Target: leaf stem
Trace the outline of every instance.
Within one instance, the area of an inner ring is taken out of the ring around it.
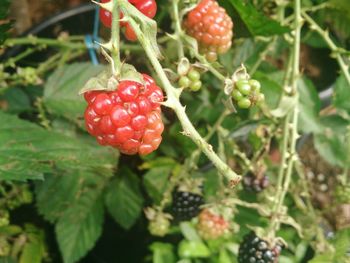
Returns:
[[[167,100],[164,104],[174,110],[184,130],[184,134],[192,139],[193,141],[212,162],[219,172],[223,174],[227,179],[231,188],[237,185],[241,179],[241,176],[232,171],[230,167],[220,159],[214,151],[212,146],[205,141],[194,127],[186,114],[185,107],[179,102],[180,91],[174,87],[173,87],[168,78],[157,57],[157,55],[151,45],[150,41],[142,31],[134,19],[130,18],[129,21],[146,53],[148,58],[155,70],[162,83],[164,89],[167,95]],[[127,12],[131,4],[125,0],[120,0],[119,3],[123,8]],[[123,15],[128,15],[127,13]]]

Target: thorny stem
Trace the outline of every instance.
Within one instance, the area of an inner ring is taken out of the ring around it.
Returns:
[[[303,11],[302,14],[306,21],[310,24],[310,28],[318,33],[324,40],[335,55],[335,57],[346,79],[349,86],[350,86],[350,80],[349,65],[345,63],[344,59],[341,55],[340,48],[337,47],[332,40],[329,35],[328,31],[322,29],[307,13]]]
[[[296,143],[299,135],[297,130],[298,122],[298,116],[299,110],[297,102],[293,109],[287,115],[285,119],[284,130],[284,139],[282,151],[282,158],[277,193],[275,197],[277,202],[274,207],[271,222],[268,231],[268,238],[275,238],[275,232],[280,228],[280,215],[282,206],[290,184],[294,163],[297,158],[296,153]],[[291,82],[292,90],[292,96],[295,96],[298,100],[298,94],[297,85],[299,77],[299,68],[300,46],[300,36],[302,24],[301,13],[301,7],[300,0],[294,0],[294,9],[295,19],[294,23],[295,29],[294,35],[293,56],[292,78]]]
[[[6,46],[10,47],[16,45],[35,45],[33,46],[39,45],[56,47],[60,48],[77,49],[86,49],[86,46],[82,39],[81,42],[72,42],[69,37],[66,40],[58,39],[40,38],[32,36],[28,36],[30,37],[16,38],[10,38],[5,41],[4,46]]]
[[[181,169],[178,174],[174,173],[171,178],[170,180],[170,184],[167,188],[163,195],[162,201],[159,207],[160,210],[163,210],[164,208],[170,200],[170,195],[177,183],[178,182],[182,179],[185,174],[191,170],[191,169],[196,168],[201,152],[199,148],[192,152],[192,153],[189,158],[187,158]],[[225,117],[230,113],[226,110],[222,112],[222,113],[215,123],[209,130],[208,134],[207,135],[204,139],[208,142],[221,125],[225,118]]]
[[[183,43],[181,40],[181,35],[183,34],[181,26],[181,22],[179,18],[179,13],[178,6],[179,0],[169,0],[172,2],[172,6],[174,18],[175,24],[175,29],[176,39],[178,47],[179,59],[183,58],[184,56],[184,50]]]
[[[28,56],[32,54],[38,50],[38,48],[28,48],[23,52],[12,58],[9,58],[7,62],[3,64],[4,68],[7,67],[15,67],[15,63]]]
[[[179,100],[180,94],[179,90],[172,86],[153,49],[152,49],[150,41],[143,33],[136,22],[132,19],[128,22],[130,23],[138,38],[141,45],[144,49],[149,59],[160,79],[163,85],[163,87],[167,95],[167,100],[164,104],[174,110],[184,130],[184,134],[191,138],[193,141],[212,162],[217,169],[221,173],[226,177],[229,182],[230,187],[233,187],[237,185],[241,179],[241,176],[232,171],[230,167],[220,159],[213,149],[212,146],[205,141],[194,127],[188,117],[185,111],[185,107],[181,104]],[[125,0],[122,0],[118,2],[122,8],[126,11],[126,15],[128,15],[128,9],[133,8],[131,4]]]
[[[111,47],[111,52],[114,63],[114,69],[117,75],[120,73],[121,64],[120,57],[120,23],[119,19],[112,19],[111,41],[112,46]],[[117,0],[113,0],[113,8],[112,17],[115,18],[119,18],[120,15],[119,6],[117,3]]]

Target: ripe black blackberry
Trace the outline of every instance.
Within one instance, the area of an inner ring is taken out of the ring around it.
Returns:
[[[254,175],[255,174],[249,172],[249,173],[244,176],[243,181],[243,185],[245,190],[255,192],[260,192],[266,188],[267,188],[269,184],[269,180],[267,176],[266,175],[262,175],[258,177]]]
[[[277,263],[279,255],[282,249],[282,245],[276,245],[273,249],[269,248],[268,243],[262,239],[261,239],[253,232],[252,232],[245,236],[239,248],[238,262],[241,263]]]
[[[200,211],[200,207],[204,202],[203,198],[201,194],[188,191],[181,191],[179,188],[174,191],[172,195],[173,199],[172,209],[173,211],[173,215],[176,221],[185,221],[189,220],[198,215]]]

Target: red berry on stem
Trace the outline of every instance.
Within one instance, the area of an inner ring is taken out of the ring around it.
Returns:
[[[137,37],[133,29],[130,24],[127,24],[125,27],[125,36],[127,40],[132,41],[136,41],[137,39]]]
[[[145,15],[150,18],[152,18],[156,15],[157,9],[157,4],[155,0],[129,0],[130,3],[134,5],[139,11]],[[102,24],[108,28],[111,28],[112,22],[112,13],[102,8],[101,7],[99,13]],[[120,25],[121,27],[125,27],[125,37],[130,41],[136,41],[137,37],[135,33],[129,23],[122,21],[120,21]],[[106,3],[110,1],[111,0],[101,0],[101,3]],[[122,13],[120,13],[120,14],[120,19],[124,18]]]
[[[224,8],[220,7],[215,0],[202,0],[188,15],[184,22],[184,26],[188,34],[196,39],[199,44],[201,53],[205,54],[209,61],[215,61],[217,58],[217,54],[221,54],[226,52],[230,48],[232,44],[231,40],[233,35],[232,30],[233,26],[233,22],[226,12]]]
[[[123,154],[149,154],[158,148],[162,139],[161,135],[164,129],[160,113],[160,104],[163,100],[163,94],[152,78],[147,75],[143,75],[145,83],[145,85],[132,81],[121,81],[118,85],[115,91],[90,91],[85,93],[84,97],[88,104],[87,108],[84,115],[87,131],[96,138],[99,144],[112,146],[118,148]]]
[[[150,18],[152,18],[156,15],[157,9],[157,5],[155,1],[156,0],[146,0],[142,1],[138,1],[138,3],[135,3],[135,7],[141,12],[145,15]]]

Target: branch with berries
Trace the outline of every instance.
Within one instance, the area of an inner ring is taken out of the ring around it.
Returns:
[[[166,101],[160,102],[163,98],[141,92],[143,80],[137,78],[137,72],[128,75],[124,80],[138,80],[140,85],[135,90],[133,100],[138,99],[139,94],[148,96],[149,103],[158,105],[154,107],[159,107],[160,103],[174,110],[178,117],[183,127],[183,134],[191,138],[194,142],[205,154],[213,163],[220,173],[226,177],[231,187],[237,185],[241,179],[231,168],[220,159],[211,146],[204,140],[193,126],[186,113],[185,108],[179,101],[182,90],[174,87],[168,78],[164,69],[159,61],[160,53],[155,38],[156,23],[148,17],[143,14],[137,7],[127,1],[123,1],[103,3],[99,5],[107,11],[117,14],[118,16],[120,8],[123,17],[120,22],[126,25],[126,27],[130,26],[141,45],[144,49],[148,58],[155,70],[159,78],[166,93]],[[112,118],[109,123],[112,130],[116,125],[119,129],[129,127],[130,121],[134,119],[127,111],[118,110],[115,114],[116,109],[113,105],[112,97],[108,98],[104,96],[105,100],[102,99],[102,94],[98,94],[99,99],[95,101],[96,97],[96,86],[89,89],[92,85],[91,83],[83,90],[87,98],[90,94],[92,96],[88,98],[93,108],[100,112],[103,117],[113,109]],[[127,150],[122,151],[130,154],[138,152],[142,154],[150,153],[147,151],[140,151],[145,134],[141,134],[138,142],[133,142],[133,146],[129,148],[130,141],[136,139],[131,136],[132,131],[125,132],[126,136],[120,140],[120,136],[116,136],[112,142],[117,148],[122,149],[127,144]],[[119,52],[117,45],[118,39],[115,39],[116,33],[112,33],[112,38],[107,44],[101,44],[102,48],[108,49],[113,54]],[[109,137],[99,134],[91,123],[89,132],[97,137],[101,144],[108,144]],[[123,70],[121,67],[119,75],[114,75],[105,82],[120,85],[123,81]],[[121,99],[124,106],[131,110],[129,103],[127,106],[123,100],[119,86],[116,91]],[[112,19],[112,30],[120,27],[113,26],[120,21]],[[149,127],[149,119],[145,120],[143,129]],[[160,140],[157,139],[159,143],[154,143],[152,150],[158,148]],[[149,112],[145,111],[144,119],[147,119]],[[160,136],[162,129],[157,130],[157,136]],[[113,59],[108,58],[108,54],[104,54],[112,64]],[[120,116],[127,116],[120,122]],[[99,111],[98,107],[103,107],[102,104],[106,107]],[[96,119],[91,115],[88,119]],[[106,133],[101,134],[108,134],[109,131],[106,127]],[[128,86],[126,92],[131,92]],[[117,66],[116,62],[113,66]],[[150,143],[154,142],[150,139]],[[153,110],[159,111],[155,108]]]

